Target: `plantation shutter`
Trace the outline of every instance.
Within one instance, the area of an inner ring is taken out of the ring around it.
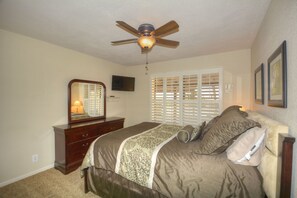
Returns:
[[[187,74],[159,76],[152,77],[151,82],[151,120],[155,122],[159,122],[176,124],[185,125],[189,124],[195,126],[199,125],[203,121],[207,121],[220,114],[221,103],[222,99],[220,95],[220,72],[205,73],[205,71],[202,73]]]
[[[207,121],[216,116],[219,115],[220,111],[219,105],[220,105],[219,84],[219,73],[213,73],[209,74],[202,74],[201,91],[201,121]]]
[[[176,76],[172,77],[167,77],[166,82],[165,102],[165,122],[168,123],[175,124],[179,124],[180,122],[180,99],[179,80],[179,76]]]
[[[99,85],[97,85],[98,98],[97,101],[98,101],[97,104],[99,104],[98,108],[99,108],[98,112],[98,116],[103,115],[104,115],[104,103],[105,105],[104,96],[104,91],[103,86]],[[102,101],[104,102],[99,102]]]
[[[96,102],[96,88],[95,84],[90,84],[88,88],[90,89],[88,90],[89,96],[88,100],[89,108],[89,113],[88,111],[89,116],[93,117],[96,116],[98,107],[95,105],[97,105]]]
[[[151,80],[151,102],[152,100],[151,107],[151,113],[152,121],[157,122],[163,122],[163,118],[164,114],[163,112],[164,106],[163,107],[164,93],[163,79],[161,76],[160,78],[156,77]]]
[[[87,114],[88,114],[89,110],[89,99],[88,101],[89,97],[89,91],[88,84],[84,83],[83,84],[83,93],[84,93],[83,97],[84,103],[83,101],[84,105],[84,109]]]
[[[198,104],[198,79],[199,79],[197,74],[195,75],[183,75],[183,83],[182,81],[183,89],[183,104],[182,121],[183,125],[191,124],[192,125],[196,125],[199,121],[199,116],[198,118],[199,113]]]
[[[101,101],[104,100],[103,91],[101,86],[97,84],[85,84],[84,87],[84,105],[86,113],[90,116],[93,117],[94,117],[105,114],[104,113],[104,103],[99,102],[101,99]]]

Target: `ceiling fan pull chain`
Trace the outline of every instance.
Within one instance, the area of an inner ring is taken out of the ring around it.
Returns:
[[[146,69],[145,74],[146,75],[148,75],[148,52],[146,52],[146,62],[145,71]]]

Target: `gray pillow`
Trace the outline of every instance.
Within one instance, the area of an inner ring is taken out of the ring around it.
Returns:
[[[242,106],[236,105],[232,105],[234,106],[230,106],[223,111],[220,116],[222,116],[226,113],[230,111],[239,111],[239,112],[243,117],[247,117],[248,115],[248,113],[240,110],[241,107],[242,109]]]
[[[210,120],[204,128],[201,135],[199,139],[202,139],[204,135],[208,132],[211,127],[216,123],[219,118],[223,116],[228,112],[232,111],[236,111],[240,113],[240,115],[244,117],[248,117],[248,113],[240,110],[241,106],[235,105],[231,106],[230,106],[223,111],[219,116],[217,116]]]
[[[225,147],[226,149],[226,145],[236,137],[238,136],[247,130],[256,126],[260,127],[262,126],[258,123],[252,120],[250,120],[242,116],[239,111],[229,111],[224,114],[224,116],[219,117],[215,124],[213,125],[205,135],[198,145],[197,150],[196,148],[195,153],[202,154],[211,154],[216,151],[220,150],[220,152],[225,149],[220,149],[221,147]]]
[[[242,116],[246,118],[247,116],[248,118],[248,113],[244,111],[239,110],[239,112]]]
[[[239,109],[243,107],[238,105],[233,105],[231,106],[230,106],[224,110],[221,114],[222,115],[232,110],[241,110]]]
[[[203,139],[204,136],[210,129],[218,120],[220,117],[221,116],[217,116],[215,117],[209,121],[205,127],[204,127],[202,132],[199,138],[199,139]]]
[[[191,125],[187,125],[183,127],[177,134],[177,139],[181,142],[186,143],[191,141],[191,137],[194,129]]]
[[[191,136],[191,140],[189,141],[194,141],[198,139],[199,139],[199,138],[201,135],[204,128],[206,124],[206,121],[204,121],[201,125],[195,128],[194,128],[193,132]]]
[[[211,153],[213,155],[219,154],[222,153],[235,142],[240,135],[239,135],[237,136],[236,136],[220,147],[216,149],[216,150]]]

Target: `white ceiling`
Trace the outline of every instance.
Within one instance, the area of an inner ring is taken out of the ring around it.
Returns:
[[[140,24],[145,23],[151,23],[157,28],[173,19],[180,25],[179,32],[163,38],[180,41],[180,46],[174,49],[155,46],[149,55],[149,63],[183,58],[228,51],[250,48],[254,40],[271,0],[0,0],[0,28],[25,35],[101,58],[123,65],[137,65],[145,63],[145,55],[141,54],[140,47],[136,44],[130,44],[118,46],[111,46],[110,41],[122,40],[135,37],[116,26],[115,21],[119,20],[124,21],[133,27],[137,29]]]

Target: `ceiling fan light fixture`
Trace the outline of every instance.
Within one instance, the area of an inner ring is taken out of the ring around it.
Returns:
[[[156,39],[152,36],[141,36],[138,40],[138,44],[143,48],[148,48],[148,49],[152,48],[155,43],[156,43]]]
[[[179,43],[178,41],[169,40],[160,38],[176,32],[179,30],[179,26],[174,20],[170,21],[164,25],[156,29],[154,27],[152,24],[145,23],[140,25],[138,29],[138,30],[129,25],[123,21],[116,21],[117,25],[118,26],[129,33],[135,35],[137,38],[122,40],[116,41],[112,41],[111,44],[114,45],[120,45],[124,44],[137,43],[141,48],[141,53],[146,53],[146,54],[156,45],[163,47],[167,47],[174,48],[178,47]]]

